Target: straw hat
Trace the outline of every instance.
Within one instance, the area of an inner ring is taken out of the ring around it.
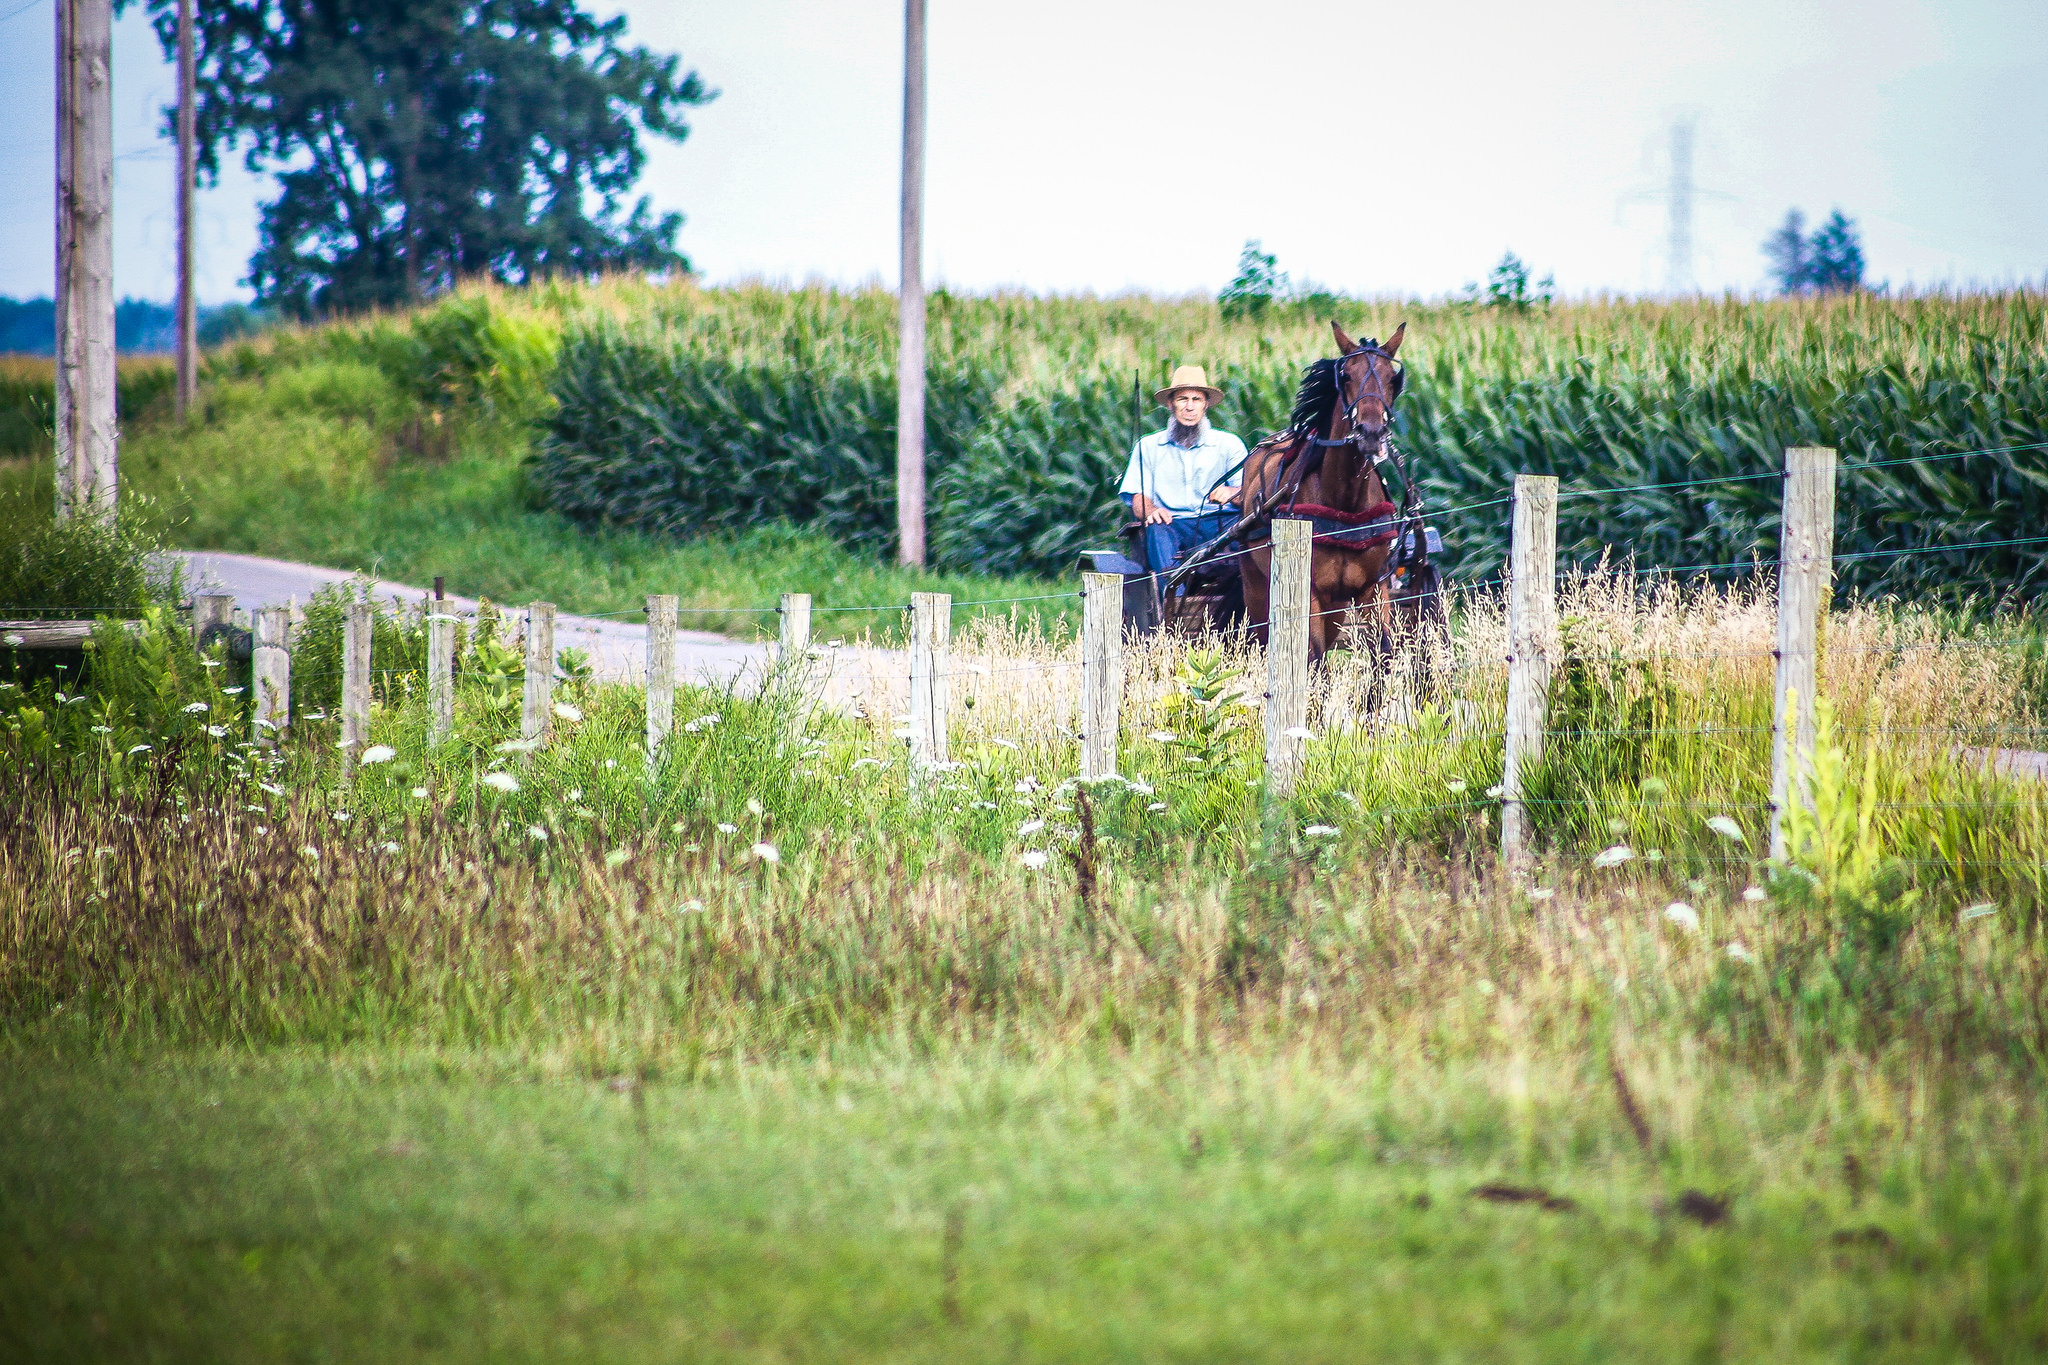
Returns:
[[[1196,365],[1182,365],[1175,369],[1167,386],[1155,392],[1155,402],[1160,405],[1170,407],[1174,393],[1180,389],[1191,388],[1202,390],[1212,408],[1224,400],[1224,391],[1209,384],[1203,367]]]

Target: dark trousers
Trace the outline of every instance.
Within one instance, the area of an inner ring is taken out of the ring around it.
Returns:
[[[1144,543],[1148,568],[1156,573],[1168,570],[1187,552],[1221,534],[1235,523],[1237,512],[1232,509],[1176,518],[1165,524],[1147,525],[1144,530]]]

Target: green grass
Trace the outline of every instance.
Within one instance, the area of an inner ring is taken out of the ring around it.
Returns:
[[[1216,1360],[1220,1361],[2027,1360],[2048,1348],[2039,1100],[1997,1085],[1922,1089],[1839,1065],[1768,1078],[1666,1056],[1631,1059],[1655,1150],[1638,1151],[1599,1066],[1566,1058],[1347,1057],[1313,1045],[1211,1054],[1142,1041],[1127,1047],[843,1049],[803,1063],[706,1056],[695,1075],[616,1080],[506,1060],[389,1050],[58,1061],[31,1051],[0,1057],[0,1350],[19,1360]],[[1564,1213],[1474,1199],[1473,1188],[1495,1182],[1538,1186],[1577,1205]],[[1730,1220],[1709,1230],[1670,1210],[1686,1188],[1733,1199]]]

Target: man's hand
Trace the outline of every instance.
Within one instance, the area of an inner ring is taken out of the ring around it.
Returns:
[[[1219,493],[1214,493],[1210,496],[1209,501],[1219,505],[1231,505],[1238,501],[1242,491],[1241,487],[1225,488]]]
[[[1134,498],[1133,511],[1145,525],[1158,525],[1170,523],[1173,519],[1172,513],[1141,494]]]

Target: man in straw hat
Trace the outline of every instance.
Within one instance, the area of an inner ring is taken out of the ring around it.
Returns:
[[[1207,418],[1208,409],[1222,401],[1224,392],[1208,383],[1203,367],[1187,364],[1176,368],[1168,385],[1155,393],[1155,401],[1172,413],[1166,429],[1144,436],[1135,446],[1119,492],[1143,526],[1148,567],[1157,573],[1169,569],[1179,556],[1225,530],[1233,514],[1225,509],[1240,496],[1245,446],[1237,436],[1214,429]]]

